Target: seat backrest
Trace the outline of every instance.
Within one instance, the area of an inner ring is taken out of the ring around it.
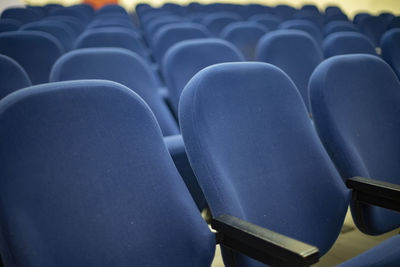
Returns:
[[[360,26],[361,32],[362,32],[367,35],[375,46],[379,46],[380,41],[381,37],[386,30],[386,23],[384,19],[380,17],[376,16],[370,16],[365,18],[360,22]]]
[[[264,34],[268,32],[268,29],[263,25],[256,22],[234,22],[225,27],[221,33],[221,38],[222,38],[234,44],[243,54],[247,60],[255,60],[255,52],[257,44],[259,40]]]
[[[102,47],[113,47],[124,48],[136,53],[140,55],[147,60],[150,57],[141,38],[139,34],[132,30],[120,27],[106,27],[104,28],[95,28],[89,29],[82,33],[75,42],[74,47],[75,49],[79,48]]]
[[[345,187],[322,145],[308,116],[307,110],[296,87],[284,72],[272,65],[259,62],[245,62],[213,65],[201,71],[193,77],[183,91],[179,108],[179,116],[182,134],[190,162],[202,188],[214,218],[226,213],[318,247],[321,255],[327,252],[338,236],[348,207],[349,192]]]
[[[157,80],[152,71],[145,61],[138,55],[128,50],[119,48],[87,48],[85,49],[78,49],[70,52],[61,57],[53,66],[50,77],[50,82],[84,79],[101,79],[114,81],[126,86],[141,96],[150,107],[154,113],[159,123],[164,135],[171,135],[180,133],[178,127],[173,117],[158,92]]]
[[[231,12],[215,12],[217,13],[210,14],[204,17],[202,24],[207,27],[214,36],[219,36],[224,27],[231,23],[241,21],[242,19],[238,14]]]
[[[73,6],[69,6],[71,7],[66,7],[59,9],[52,10],[49,15],[54,16],[71,16],[76,18],[80,20],[82,24],[86,25],[91,19],[91,16],[88,16],[87,10],[86,12],[85,9],[81,8],[77,8]]]
[[[400,129],[399,117],[400,87],[399,80],[389,66],[377,56],[359,54],[338,56],[325,60],[315,71],[310,80],[310,95],[313,118],[320,137],[341,175],[343,180],[355,176],[361,176],[399,184],[400,170],[400,141],[398,137]],[[400,214],[381,208],[366,205],[363,209],[363,221],[357,221],[358,216],[353,216],[358,226],[365,225],[359,228],[368,234],[379,234],[400,226]]]
[[[67,24],[72,29],[76,36],[77,36],[83,31],[85,26],[80,23],[79,19],[69,16],[49,16],[44,19],[47,21],[56,21]]]
[[[26,25],[21,26],[20,30],[37,31],[45,32],[55,37],[60,43],[63,47],[66,52],[71,49],[76,36],[71,28],[67,25],[61,22],[55,21],[38,21],[40,22],[35,22],[24,24]]]
[[[14,19],[21,22],[23,24],[31,22],[40,20],[42,17],[41,15],[33,10],[26,8],[7,8],[2,12],[1,17],[3,19],[7,18],[8,19]]]
[[[299,30],[307,33],[314,38],[315,41],[319,44],[323,41],[323,37],[319,28],[313,23],[307,20],[301,19],[295,19],[293,20],[289,20],[282,23],[279,27],[281,29],[290,29]]]
[[[105,14],[125,15],[128,15],[127,11],[121,6],[116,4],[106,4],[96,12],[96,16],[102,15]]]
[[[4,55],[0,55],[0,99],[1,99],[8,95],[16,90],[27,87],[31,86],[31,82],[28,75],[25,71],[16,61],[11,58]]]
[[[297,88],[300,92],[307,107],[309,106],[308,91],[307,87],[310,76],[315,68],[323,59],[322,52],[314,39],[307,33],[297,30],[278,30],[265,34],[260,40],[257,47],[256,58],[259,61],[270,63],[282,69],[294,82]]]
[[[396,73],[399,78],[400,76],[400,29],[396,28],[395,28],[386,32],[382,37],[381,41],[382,57],[393,69]]]
[[[347,31],[354,32],[359,32],[359,30],[355,25],[350,22],[346,21],[334,21],[327,23],[324,27],[323,31],[325,36],[327,36],[332,33],[339,32],[349,32]]]
[[[160,28],[166,25],[179,22],[183,22],[184,21],[182,17],[176,16],[162,16],[154,19],[144,26],[144,31],[149,41],[150,45],[151,45],[155,34]]]
[[[14,19],[0,19],[0,33],[10,31],[14,31],[18,30],[22,23]]]
[[[178,105],[181,93],[187,83],[197,72],[206,67],[214,64],[226,62],[244,61],[245,59],[238,49],[231,44],[221,39],[207,38],[209,39],[199,39],[183,41],[178,43],[169,49],[165,56],[162,66],[163,75],[167,86],[170,92],[170,98],[176,113],[178,110]]]
[[[264,25],[267,29],[271,31],[277,29],[279,25],[282,21],[281,18],[275,15],[269,14],[256,14],[248,18],[248,21],[253,21]]]
[[[6,265],[31,266],[101,266],[105,264],[115,266],[149,265],[154,266],[210,266],[215,246],[215,239],[207,227],[176,169],[163,141],[160,129],[151,111],[142,99],[132,91],[116,82],[98,81],[75,81],[46,84],[17,91],[0,101],[0,156],[5,167],[0,169],[0,199],[1,257]],[[176,211],[182,219],[172,215]]]
[[[153,41],[153,52],[156,59],[161,65],[162,60],[167,50],[173,45],[181,41],[192,39],[205,38],[210,37],[210,32],[203,26],[199,24],[191,23],[174,23],[163,26],[159,29],[154,36]]]
[[[362,53],[374,55],[377,55],[375,48],[373,44],[368,37],[363,34],[356,32],[337,32],[331,34],[324,39],[322,46],[323,53],[325,58],[331,57],[333,56],[347,54]]]
[[[400,28],[400,16],[396,16],[398,17],[394,17],[389,24],[388,23],[387,29]]]
[[[297,10],[293,7],[288,5],[282,4],[280,4],[275,7],[274,12],[277,15],[283,20],[287,20],[292,18],[294,14]]]
[[[54,37],[47,33],[32,31],[18,31],[16,32],[7,32],[0,34],[0,53],[8,56],[12,58],[20,64],[30,77],[32,84],[44,83],[48,82],[51,68],[54,63],[62,54],[64,50],[58,40]]]

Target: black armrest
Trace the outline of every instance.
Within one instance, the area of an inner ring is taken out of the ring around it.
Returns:
[[[253,258],[268,265],[277,266],[308,266],[317,262],[319,258],[318,248],[299,241],[264,228],[230,215],[222,215],[217,218],[212,220],[211,225],[217,232],[217,242],[224,246]]]
[[[347,187],[353,190],[353,200],[368,204],[374,205],[397,211],[400,211],[400,185],[390,183],[362,177],[354,177],[347,179],[346,184]]]

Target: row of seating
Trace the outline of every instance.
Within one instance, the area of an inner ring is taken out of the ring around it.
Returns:
[[[254,62],[222,63],[205,68],[195,75],[186,86],[180,101],[179,120],[188,156],[214,217],[212,225],[217,231],[217,237],[207,227],[176,170],[163,140],[159,126],[151,110],[142,98],[121,84],[102,80],[84,80],[49,83],[16,91],[0,101],[0,156],[3,166],[0,170],[0,194],[1,256],[6,266],[54,266],[63,265],[86,266],[210,266],[214,254],[216,239],[222,245],[225,265],[256,266],[262,265],[247,256],[275,265],[310,265],[327,252],[339,234],[349,203],[358,227],[368,234],[378,234],[399,227],[400,214],[387,209],[399,210],[399,186],[388,183],[398,182],[398,104],[400,100],[400,82],[388,65],[376,56],[364,55],[346,55],[329,58],[317,67],[310,81],[311,105],[315,124],[310,121],[307,109],[295,85],[283,71],[270,64]],[[396,236],[340,266],[397,266],[400,261],[400,237]],[[354,176],[376,178],[380,181],[362,178],[350,179]]]

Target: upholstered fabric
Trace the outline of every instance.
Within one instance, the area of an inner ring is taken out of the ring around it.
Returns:
[[[215,239],[197,209],[176,169],[164,143],[161,132],[153,114],[143,100],[131,90],[116,82],[99,81],[75,81],[55,83],[31,87],[16,92],[0,101],[0,157],[4,167],[0,168],[0,253],[6,266],[210,266],[214,255]]]
[[[43,17],[38,13],[33,10],[25,8],[18,8],[12,7],[6,9],[2,12],[1,17],[3,19],[13,19],[19,21],[23,24],[39,20]]]
[[[399,120],[400,112],[400,82],[389,66],[382,60],[375,56],[358,54],[333,57],[323,62],[315,71],[310,80],[310,97],[314,122],[320,137],[341,175],[343,180],[355,176],[362,176],[398,184],[400,183],[400,142],[399,138],[400,126]],[[377,207],[366,205],[363,209],[361,222],[357,220],[361,216],[352,216],[360,229],[369,234],[380,234],[400,226],[400,213]]]
[[[171,47],[165,56],[162,67],[163,75],[167,86],[170,91],[170,99],[173,107],[176,113],[178,112],[178,105],[181,93],[186,84],[197,72],[206,67],[218,63],[227,62],[244,61],[244,58],[238,49],[231,44],[223,40],[219,39],[207,38],[209,39],[199,39],[183,41]]]
[[[142,58],[136,54],[128,50],[120,48],[87,48],[85,49],[77,49],[66,54],[62,57],[54,64],[50,77],[50,82],[59,81],[83,79],[100,79],[109,80],[123,84],[141,96],[151,108],[158,120],[164,135],[171,135],[180,133],[178,127],[171,113],[162,98],[158,93],[158,86],[156,78],[150,68]]]
[[[25,71],[16,61],[9,57],[0,54],[0,99],[4,98],[7,95],[19,89],[26,87],[31,86],[31,82],[28,76]]]
[[[74,41],[75,40],[75,36],[74,32],[69,26],[64,24],[60,22],[52,21],[41,21],[37,22],[27,23],[20,28],[20,30],[37,31],[45,32],[51,35],[57,39],[63,47],[65,51],[67,51],[71,49]]]
[[[149,54],[144,45],[141,38],[137,33],[132,30],[120,27],[103,27],[101,28],[94,28],[86,30],[76,41],[74,47],[75,49],[79,48],[100,47],[115,47],[124,48],[141,55],[144,59],[149,60]]]
[[[224,28],[220,34],[221,38],[222,38],[234,44],[243,54],[247,60],[255,60],[255,52],[257,44],[259,40],[264,34],[268,32],[268,29],[262,24],[255,22],[233,22]]]
[[[277,29],[279,25],[282,21],[278,16],[269,14],[256,14],[247,19],[250,21],[253,21],[264,25],[267,29],[271,31]]]
[[[14,31],[18,30],[22,23],[14,19],[2,19],[4,18],[0,19],[0,33],[10,31]]]
[[[393,69],[396,73],[399,78],[400,76],[400,29],[394,29],[387,31],[382,37],[381,41],[382,57]]]
[[[11,57],[21,65],[30,77],[32,84],[48,83],[51,68],[55,61],[61,56],[64,51],[58,40],[54,37],[47,33],[31,31],[19,31],[15,32],[7,32],[0,34],[0,53]]]
[[[233,22],[237,22],[243,19],[237,14],[233,12],[216,12],[205,16],[202,22],[212,33],[214,36],[218,37],[223,29],[224,28],[229,24]]]
[[[325,36],[327,36],[332,33],[339,32],[359,32],[359,30],[355,25],[350,22],[346,21],[332,21],[325,25],[323,31]]]
[[[218,64],[204,69],[198,73],[189,81],[182,94],[179,109],[181,130],[190,162],[202,188],[214,218],[223,214],[229,214],[319,247],[320,255],[325,254],[335,241],[340,231],[347,210],[350,193],[346,188],[320,141],[308,116],[308,112],[295,85],[283,71],[270,64],[243,62]],[[247,266],[245,258],[240,266]]]
[[[277,30],[264,35],[260,40],[257,47],[257,52],[256,60],[266,62],[272,64],[282,69],[294,82],[300,92],[307,107],[309,106],[308,85],[309,78],[315,68],[323,59],[322,53],[316,41],[307,33],[297,30]]]
[[[295,19],[293,20],[289,20],[282,23],[279,27],[281,29],[290,29],[299,30],[307,33],[314,38],[314,39],[319,45],[322,41],[323,37],[319,28],[313,23],[307,20],[303,19]]]
[[[360,25],[361,32],[362,32],[368,36],[374,45],[375,46],[379,46],[380,41],[381,37],[385,31],[386,29],[386,23],[384,19],[380,17],[370,16],[365,18],[361,21],[359,27]]]
[[[327,58],[338,55],[351,54],[360,53],[373,55],[377,55],[375,47],[371,41],[363,34],[356,32],[337,32],[331,34],[325,38],[322,47],[325,58]]]
[[[185,22],[180,23],[174,23],[163,26],[160,30],[155,33],[153,40],[152,47],[156,60],[161,64],[164,56],[168,49],[173,45],[181,41],[191,39],[204,38],[211,37],[209,32],[203,25],[193,23]]]

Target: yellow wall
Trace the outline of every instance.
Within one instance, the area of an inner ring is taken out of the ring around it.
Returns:
[[[196,0],[201,3],[222,2],[243,4],[250,3],[258,3],[272,6],[283,3],[289,4],[298,7],[309,3],[314,4],[323,9],[328,5],[332,5],[332,4],[340,6],[348,15],[352,16],[356,13],[362,11],[367,11],[374,14],[377,14],[383,11],[389,11],[396,14],[400,14],[400,0],[313,0],[249,0],[220,0],[216,1],[212,0]],[[159,6],[166,2],[173,2],[183,4],[183,5],[192,2],[189,0],[119,0],[121,5],[125,6],[127,9],[131,10],[138,2],[146,2],[155,6]],[[33,5],[42,5],[49,2],[56,3],[60,3],[66,5],[72,5],[81,2],[81,0],[23,0],[27,3]]]

